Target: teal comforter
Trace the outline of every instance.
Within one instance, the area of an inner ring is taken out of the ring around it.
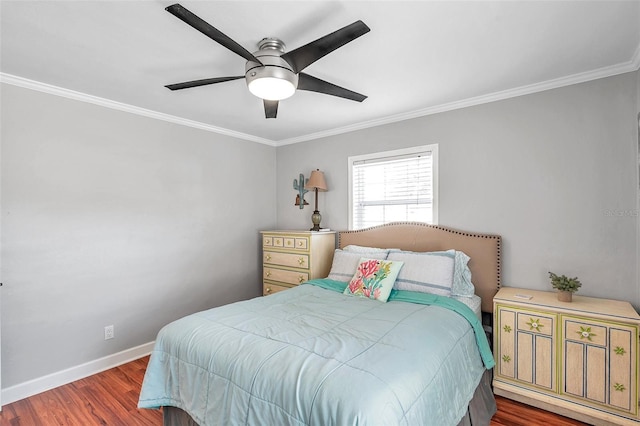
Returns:
[[[165,326],[159,333],[146,373],[139,400],[140,408],[178,407],[186,411],[201,425],[455,425],[462,418],[485,369],[494,365],[484,332],[476,317],[465,305],[448,298],[395,290],[387,303],[342,294],[345,283],[328,280],[315,280],[290,290],[193,314]]]

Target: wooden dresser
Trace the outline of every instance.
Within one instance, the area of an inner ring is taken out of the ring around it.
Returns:
[[[336,245],[335,231],[320,232],[302,231],[262,231],[263,265],[263,296],[290,288],[310,279],[325,278],[328,274],[332,265],[333,255]]]
[[[494,296],[494,355],[496,362],[493,381],[495,394],[503,396],[594,425],[640,425],[638,393],[638,354],[640,317],[628,302],[585,297],[573,295],[573,302],[558,302],[556,293],[504,287]],[[532,297],[527,299],[518,296]]]

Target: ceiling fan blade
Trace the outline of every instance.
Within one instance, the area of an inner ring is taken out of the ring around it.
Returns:
[[[301,72],[298,76],[299,77],[297,89],[316,92],[335,96],[359,102],[361,102],[367,98],[367,96],[358,93],[333,84]]]
[[[294,72],[298,73],[314,62],[342,46],[369,32],[370,28],[360,20],[347,26],[287,53],[280,56],[287,61],[292,67]]]
[[[248,51],[236,42],[185,8],[179,4],[174,4],[166,8],[167,11],[223,46],[249,61],[253,61],[263,65],[259,60]]]
[[[276,118],[279,101],[263,100],[265,112],[265,118]]]
[[[228,77],[221,77],[204,79],[185,82],[167,85],[165,86],[171,90],[177,90],[207,85],[229,81],[243,78],[246,76],[232,76]]]

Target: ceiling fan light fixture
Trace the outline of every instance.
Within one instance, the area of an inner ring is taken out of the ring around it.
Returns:
[[[280,57],[284,49],[284,45],[280,40],[273,38],[264,38],[259,45],[260,50],[253,54],[262,62],[259,64],[252,61],[247,62],[245,70],[245,79],[250,92],[259,98],[267,100],[276,101],[286,99],[294,94],[298,85],[298,75],[294,73],[290,66],[285,60]]]
[[[247,82],[249,90],[252,94],[262,99],[276,101],[282,100],[290,97],[296,92],[296,85],[289,79],[273,76],[263,76],[261,77],[257,77]]]

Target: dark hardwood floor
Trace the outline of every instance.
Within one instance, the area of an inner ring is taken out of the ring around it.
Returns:
[[[0,426],[91,426],[95,425],[124,426],[153,425],[158,426],[162,424],[161,411],[137,409],[137,401],[148,359],[146,357],[89,377],[5,406],[0,413]],[[568,426],[585,425],[583,423],[530,407],[523,404],[496,396],[498,411],[492,420],[491,426],[528,426],[539,425]]]
[[[162,415],[159,410],[137,410],[137,402],[148,359],[145,357],[103,372],[2,407],[0,414],[0,426],[7,426],[81,426],[104,425],[113,426],[162,425]]]

